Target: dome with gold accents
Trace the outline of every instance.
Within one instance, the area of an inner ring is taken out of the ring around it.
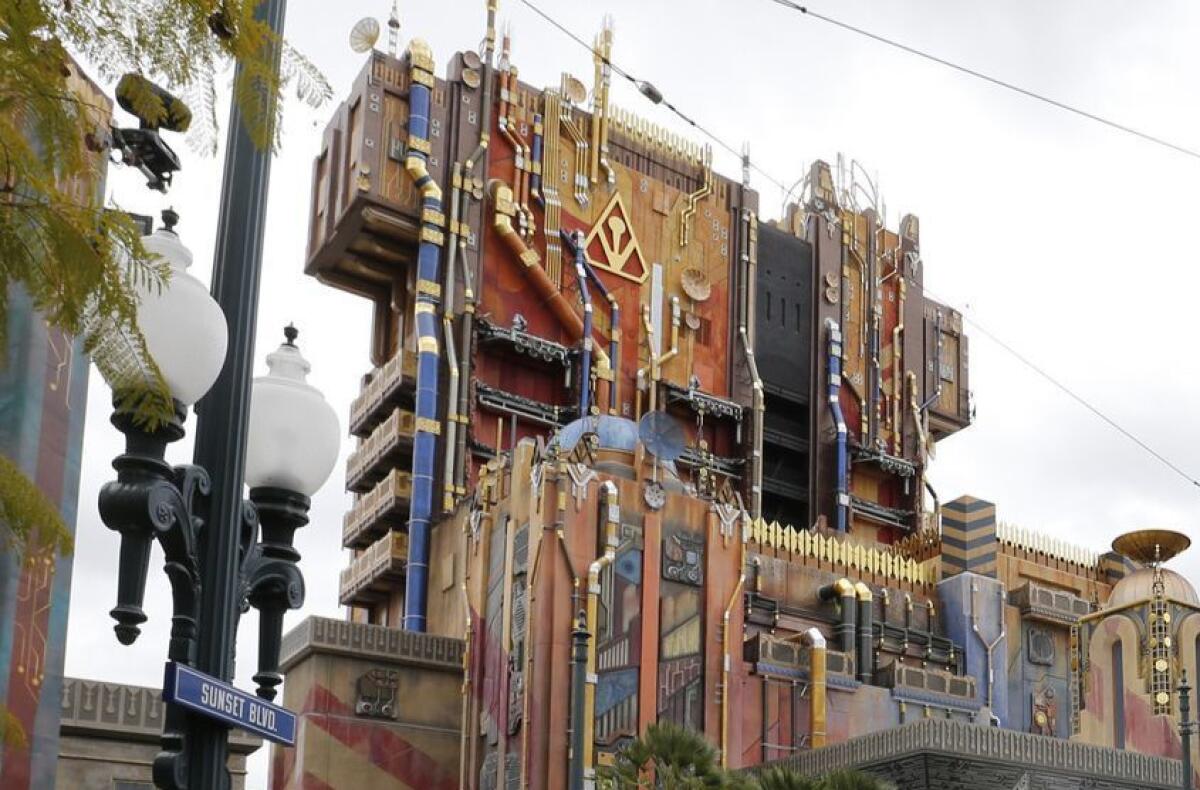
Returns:
[[[1153,597],[1154,569],[1150,567],[1143,567],[1134,571],[1117,582],[1112,591],[1105,608],[1114,609],[1149,600]],[[1190,582],[1180,574],[1163,567],[1161,571],[1166,599],[1200,608],[1200,597]]]

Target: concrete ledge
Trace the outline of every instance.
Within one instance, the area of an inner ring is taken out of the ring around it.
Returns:
[[[76,678],[64,678],[61,706],[60,730],[63,735],[126,742],[159,743],[162,732],[165,709],[160,689]],[[238,730],[230,730],[230,750],[237,754],[249,754],[261,746],[262,740]]]
[[[907,789],[934,788],[938,790],[1010,790],[1024,779],[1030,788],[1118,790],[1168,790],[1182,786],[1182,769],[1180,761],[1015,731],[941,719],[926,719],[802,753],[777,762],[806,775],[823,774],[836,769],[852,767],[879,775]]]
[[[465,644],[464,640],[322,617],[309,617],[283,637],[280,668],[285,673],[310,654],[325,653],[363,659],[373,659],[396,664],[417,665],[450,672],[461,672]]]

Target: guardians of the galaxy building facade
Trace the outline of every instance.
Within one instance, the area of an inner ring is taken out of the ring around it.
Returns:
[[[730,768],[786,759],[816,771],[835,757],[919,786],[1160,787],[1179,779],[1179,748],[1173,690],[1184,668],[1194,675],[1200,606],[1190,585],[1158,564],[1177,544],[1099,556],[997,524],[993,504],[967,497],[940,503],[925,474],[936,443],[971,422],[967,344],[960,314],[926,297],[917,217],[886,228],[872,185],[850,168],[813,165],[802,199],[777,222],[760,221],[756,194],[713,170],[711,152],[610,103],[611,27],[597,35],[591,88],[569,73],[545,89],[520,81],[513,42],[497,35],[492,0],[482,50],[452,54],[442,79],[428,46],[413,39],[402,54],[373,52],[327,129],[315,166],[307,273],[373,302],[372,364],[349,420],[358,441],[345,480],[356,496],[342,533],[353,558],[340,580],[349,621],[309,620],[285,640],[286,703],[303,715],[299,747],[275,754],[274,787],[566,787],[590,781],[621,745],[660,720],[702,731]]]

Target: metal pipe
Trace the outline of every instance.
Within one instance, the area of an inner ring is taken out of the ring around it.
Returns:
[[[527,246],[512,225],[512,218],[515,211],[511,188],[499,181],[494,181],[491,188],[495,214],[493,226],[506,244],[518,256],[527,279],[537,293],[566,330],[574,341],[583,338],[583,322],[557,287],[553,284],[540,264],[540,258],[535,250]],[[609,361],[606,354],[600,349],[594,349],[594,355],[597,367],[601,369],[608,369]]]
[[[681,322],[681,310],[679,296],[671,296],[671,348],[657,359],[658,364],[653,372],[656,383],[661,378],[663,365],[678,355],[679,348],[678,341]]]
[[[927,479],[923,478],[924,485],[930,494],[934,502],[934,521],[935,527],[940,535],[940,502],[937,493]]]
[[[201,604],[196,633],[195,668],[223,680],[233,680],[233,659],[239,610],[238,551],[244,507],[243,480],[262,254],[272,155],[271,147],[255,144],[250,133],[250,124],[236,99],[231,106],[215,246],[211,291],[228,321],[228,352],[220,374],[207,395],[199,402],[193,461],[212,476],[205,531],[198,551],[201,571]],[[178,724],[186,730],[186,756],[164,749],[155,765],[155,776],[169,772],[171,781],[195,788],[228,786],[228,727],[204,717],[188,714],[174,705],[168,707],[166,731]],[[269,0],[255,4],[254,18],[275,36],[282,35],[287,0]],[[263,91],[262,117],[273,131],[276,102],[274,93],[238,59],[235,75],[249,78],[249,85]],[[268,59],[270,72],[260,77],[278,76],[281,47],[273,46]]]
[[[444,444],[444,459],[442,480],[443,500],[443,512],[449,512],[454,508],[455,500],[454,475],[457,448],[456,435],[458,424],[457,406],[459,391],[460,373],[453,335],[454,294],[456,285],[455,276],[459,244],[457,229],[461,199],[462,170],[459,162],[453,165],[449,221],[449,235],[445,276],[442,288],[443,300],[443,324],[449,381],[446,391],[446,438]]]
[[[591,361],[593,341],[592,336],[594,316],[590,292],[588,288],[583,235],[581,231],[569,231],[560,231],[563,242],[569,246],[573,254],[578,289],[583,308],[583,322],[579,390],[579,418],[589,415],[589,400],[591,380]]]
[[[813,627],[803,632],[802,643],[810,647],[810,680],[811,684],[810,701],[810,726],[809,743],[812,748],[818,748],[825,745],[826,735],[826,694],[827,678],[826,653],[827,645],[825,637],[818,628]]]
[[[868,327],[871,370],[868,395],[871,418],[868,445],[875,450],[880,443],[880,434],[882,391],[882,371],[880,362],[882,306],[877,243],[879,235],[868,230],[867,237],[866,264],[867,268],[866,275],[870,282],[869,297],[870,318]],[[876,223],[876,217],[872,215],[866,218],[868,223]]]
[[[1182,757],[1183,790],[1193,790],[1194,784],[1194,776],[1192,764],[1192,737],[1195,733],[1195,723],[1190,720],[1191,702],[1191,688],[1187,682],[1186,669],[1182,669],[1180,682],[1177,688],[1179,696],[1179,732],[1181,737]]]
[[[475,296],[473,288],[473,274],[464,254],[463,276],[464,282],[464,302],[461,332],[461,345],[462,353],[457,415],[463,427],[457,433],[455,454],[459,461],[454,468],[454,491],[457,496],[465,494],[465,481],[468,464],[466,447],[467,433],[467,423],[470,399],[471,365],[473,338],[473,318],[475,307]],[[486,155],[490,139],[494,77],[493,62],[495,39],[495,20],[498,0],[488,0],[483,73],[483,87],[479,143],[462,166],[462,185],[467,188],[467,194],[471,194],[473,186],[470,182],[477,164],[483,160],[486,173]],[[477,244],[481,261],[484,239],[481,233]],[[450,232],[466,232],[461,227],[461,213],[459,228],[451,227]]]
[[[463,655],[462,711],[460,719],[461,734],[460,738],[459,790],[465,790],[467,773],[467,762],[470,704],[472,689],[471,662],[472,658],[473,625],[468,591],[465,580],[460,586],[464,600],[465,616],[464,650]]]
[[[543,168],[542,164],[543,154],[543,118],[541,114],[535,113],[534,117],[530,167],[531,171],[531,177],[530,188],[532,197],[540,206],[545,207],[545,200],[541,189]]]
[[[843,534],[847,531],[848,511],[850,502],[848,489],[847,470],[847,427],[840,404],[842,337],[840,330],[836,322],[827,318],[826,325],[828,340],[828,384],[827,393],[829,408],[837,431],[835,468],[836,472],[835,502],[836,508],[836,531]]]
[[[941,354],[943,346],[943,336],[942,329],[943,325],[941,312],[938,310],[935,321],[935,331],[937,335],[937,341],[935,347],[935,361],[934,365],[935,385],[935,391],[927,400],[920,405],[919,411],[923,413],[932,404],[940,399],[942,391],[941,362]]]
[[[753,396],[754,431],[752,455],[753,470],[751,488],[751,507],[753,516],[756,520],[761,517],[762,505],[763,449],[763,425],[765,410],[764,386],[758,372],[754,352],[749,341],[747,329],[744,325],[739,327],[739,336],[741,340],[752,380]]]
[[[556,466],[555,479],[555,508],[554,535],[564,563],[570,576],[572,594],[571,611],[577,612],[582,610],[584,603],[582,598],[580,581],[566,544],[565,531],[565,516],[567,508],[567,475],[564,462],[560,461]],[[531,768],[531,775],[527,774],[528,783],[522,782],[523,787],[548,787],[547,743],[549,736],[548,728],[540,727],[531,735],[539,741],[531,751],[541,758]],[[544,669],[537,678],[536,698],[540,715],[540,721],[551,721],[552,685],[549,661],[544,660],[541,665]],[[577,709],[582,709],[584,703],[583,694],[572,696],[569,702],[571,721],[575,719]],[[529,697],[535,693],[532,687],[534,658],[531,644],[526,687],[530,689]],[[547,601],[548,611],[553,612],[553,601]],[[531,606],[529,610],[531,617],[538,616]],[[573,754],[582,757],[582,750]],[[527,762],[534,755],[526,755]],[[527,726],[526,731],[532,731],[532,726]],[[530,721],[529,713],[525,721]]]
[[[918,457],[924,460],[928,442],[922,418],[922,408],[918,403],[918,386],[916,374],[910,370],[906,375],[910,388],[910,406],[918,436]]]
[[[610,349],[611,381],[609,393],[609,414],[617,414],[617,406],[619,398],[619,380],[621,328],[620,323],[620,306],[616,297],[607,287],[587,259],[586,253],[576,259],[581,261],[589,279],[594,283],[610,306]]]
[[[823,601],[831,601],[836,598],[840,600],[841,612],[840,623],[834,627],[835,634],[838,640],[839,650],[849,656],[853,656],[856,651],[855,643],[856,639],[856,608],[855,604],[856,592],[855,585],[846,578],[842,578],[829,585],[821,587],[818,592],[819,599]]]
[[[712,190],[711,148],[707,146],[701,155],[699,163],[702,169],[702,182],[700,187],[695,191],[687,195],[685,199],[685,205],[681,213],[680,222],[680,232],[679,247],[686,247],[690,239],[691,220],[696,212],[699,201],[708,196]]]
[[[906,282],[901,278],[897,284],[898,321],[893,331],[893,362],[892,403],[893,445],[894,455],[903,456],[903,420],[902,415],[903,383],[902,370],[904,323],[904,306],[906,295]],[[897,267],[892,274],[901,271]]]
[[[653,327],[649,318],[649,305],[643,305],[643,321],[647,337],[650,359],[649,366],[637,370],[637,381],[639,385],[644,381],[648,381],[650,397],[650,411],[654,411],[656,407],[656,399],[657,387],[662,375],[662,365],[678,354],[678,339],[681,316],[680,302],[677,296],[671,297],[672,322],[671,333],[671,348],[660,356],[653,351]],[[649,380],[645,378],[648,372]]]
[[[998,585],[998,594],[1000,599],[999,620],[1000,630],[995,639],[989,643],[983,636],[980,628],[976,611],[976,599],[979,587],[977,582],[972,582],[971,589],[971,618],[973,631],[985,648],[988,668],[987,675],[987,690],[986,703],[990,712],[994,699],[995,674],[993,652],[1006,635],[1006,626],[1004,614],[1004,590],[1003,585]],[[992,716],[996,718],[993,711]]]
[[[745,569],[745,540],[739,542],[741,547],[739,563],[739,576],[722,617],[722,630],[723,656],[721,690],[721,769],[729,769],[729,733],[730,687],[729,678],[732,664],[730,630],[729,623],[732,611],[741,597],[746,578]]]
[[[871,589],[864,583],[859,581],[854,586],[858,601],[858,623],[857,676],[859,681],[863,683],[871,683],[874,673],[874,659],[872,634],[873,622],[873,597]]]
[[[572,690],[571,697],[573,701],[587,694],[589,673],[588,669],[592,648],[592,642],[586,613],[581,611],[578,615],[572,633]],[[584,790],[587,767],[584,759],[586,730],[591,729],[586,726],[584,705],[572,705],[570,738],[569,777],[568,786],[570,790]]]
[[[588,572],[587,629],[591,634],[597,634],[597,625],[599,613],[599,598],[602,591],[600,575],[614,560],[618,541],[618,528],[620,521],[620,511],[616,484],[611,481],[604,481],[600,487],[602,514],[605,524],[605,537],[603,553],[590,564]],[[583,771],[588,780],[594,779],[594,746],[595,698],[598,679],[596,672],[597,660],[597,640],[593,639],[589,644],[587,662],[587,682],[584,696],[583,729]]]
[[[433,484],[437,437],[440,432],[437,416],[440,356],[438,346],[436,313],[439,297],[438,275],[440,251],[439,243],[433,240],[441,238],[442,192],[428,171],[431,89],[427,86],[433,82],[433,57],[429,45],[415,38],[408,47],[412,76],[409,95],[408,143],[405,167],[422,197],[422,232],[418,250],[415,316],[418,335],[418,362],[415,405],[416,416],[412,458],[412,491],[409,516],[404,619],[404,629],[423,633],[426,622],[427,588]]]
[[[547,538],[543,527],[543,533],[538,539],[531,570],[528,578],[524,641],[525,665],[523,669],[524,675],[524,691],[522,705],[523,710],[521,731],[521,787],[528,787],[528,766],[531,757],[529,747],[531,694],[529,688],[531,682],[533,665],[532,628],[537,597],[537,583],[542,562],[543,545]]]
[[[637,396],[637,404],[636,415],[639,420],[642,416],[641,409],[641,390],[647,371],[651,372],[652,381],[648,382],[648,389],[649,411],[656,411],[656,378],[653,374],[659,368],[659,360],[654,348],[654,329],[650,317],[650,309],[648,305],[642,305],[642,312],[643,329],[646,337],[649,366],[638,369],[636,376]]]

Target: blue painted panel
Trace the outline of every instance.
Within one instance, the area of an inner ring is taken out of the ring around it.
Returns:
[[[966,672],[977,679],[977,699],[982,705],[987,705],[988,689],[988,653],[984,642],[995,643],[991,654],[993,663],[992,712],[1004,727],[1010,727],[1009,708],[1009,687],[1006,667],[1007,655],[1007,637],[999,638],[1005,627],[1004,614],[1007,601],[1004,586],[997,580],[967,571],[946,579],[938,584],[938,593],[947,636],[964,648]]]

